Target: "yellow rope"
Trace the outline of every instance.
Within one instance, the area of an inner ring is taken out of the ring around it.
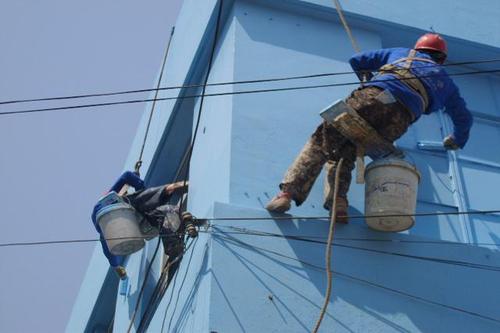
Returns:
[[[343,14],[342,8],[340,3],[339,0],[333,0],[337,11],[341,21],[346,31],[355,52],[360,52],[361,50],[355,39],[349,26]]]
[[[317,333],[321,324],[323,318],[326,312],[330,299],[332,287],[332,274],[331,261],[332,245],[334,237],[336,219],[337,215],[337,201],[340,173],[343,161],[342,157],[338,162],[337,168],[335,174],[335,180],[333,198],[332,209],[330,223],[329,233],[326,248],[326,253],[325,257],[326,263],[327,282],[327,286],[326,293],[323,305],[318,319],[312,332],[313,333]]]

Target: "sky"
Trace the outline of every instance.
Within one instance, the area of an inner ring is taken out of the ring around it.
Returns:
[[[71,0],[17,0],[0,2],[0,101],[149,88],[154,87],[171,27],[175,22],[182,0],[98,0],[75,1]],[[0,116],[0,187],[1,226],[0,243],[53,240],[82,239],[98,237],[88,217],[96,200],[121,173],[145,105],[132,104],[106,107],[44,113]],[[37,246],[13,247],[0,247],[0,332],[62,332],[65,328],[95,244],[84,243]],[[62,102],[0,105],[0,112],[52,106],[112,101],[107,98]],[[148,97],[147,93],[122,98]]]

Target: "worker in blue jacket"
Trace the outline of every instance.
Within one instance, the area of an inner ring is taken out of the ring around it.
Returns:
[[[168,204],[171,196],[174,192],[187,188],[187,182],[179,182],[151,188],[146,188],[143,180],[135,172],[127,171],[122,174],[109,190],[107,195],[99,200],[99,202],[95,205],[91,216],[93,224],[100,235],[100,242],[102,246],[104,254],[113,268],[121,278],[127,277],[124,267],[126,257],[112,254],[103,236],[102,231],[97,221],[98,211],[107,206],[122,200],[118,195],[125,185],[133,187],[136,192],[125,195],[126,199],[144,218],[141,224],[141,232],[143,228],[149,229],[156,228],[154,234],[157,235],[160,228],[167,228],[171,226],[163,224],[167,214],[172,213],[169,217],[178,215],[179,211],[177,206]],[[145,234],[145,239],[149,238],[150,234]],[[166,221],[173,223],[175,221]]]
[[[91,217],[93,223],[100,236],[100,241],[104,254],[108,260],[110,264],[120,277],[125,277],[126,273],[124,268],[125,258],[124,256],[119,256],[113,255],[110,251],[104,238],[103,237],[102,232],[96,218],[98,212],[102,207],[102,205],[98,203],[98,204],[94,206]],[[121,175],[118,179],[109,190],[108,193],[111,192],[119,193],[124,185],[128,185],[133,187],[137,190],[141,190],[145,188],[143,180],[136,174],[132,172],[128,171]]]
[[[387,140],[393,142],[405,133],[409,126],[420,118],[422,114],[429,114],[444,108],[451,118],[455,130],[443,140],[444,148],[454,150],[463,148],[468,139],[473,120],[472,116],[459,92],[459,90],[447,74],[442,65],[447,57],[447,46],[445,40],[438,34],[428,33],[419,38],[413,49],[403,48],[382,49],[358,53],[350,58],[350,64],[361,80],[368,79],[346,99],[346,103],[352,108]],[[292,199],[298,206],[306,199],[324,164],[329,162],[331,166],[328,170],[327,179],[332,190],[337,162],[343,158],[340,175],[337,204],[337,222],[348,223],[346,216],[348,206],[347,195],[356,156],[356,146],[325,121],[317,129],[288,170],[280,186],[281,192],[269,202],[266,209],[276,212],[284,212],[290,209]],[[333,192],[329,191],[325,196],[325,208],[331,210]]]

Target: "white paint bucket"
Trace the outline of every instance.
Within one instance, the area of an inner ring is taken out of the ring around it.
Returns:
[[[402,159],[391,158],[377,160],[371,163],[366,167],[365,176],[366,185],[365,188],[365,215],[369,216],[374,215],[382,215],[377,217],[370,217],[364,219],[370,228],[380,231],[393,232],[403,231],[412,227],[414,223],[414,216],[381,216],[384,215],[411,215],[415,213],[417,196],[418,185],[420,180],[420,175],[415,166]]]
[[[145,243],[143,234],[141,232],[139,226],[139,215],[132,206],[124,202],[118,203],[106,206],[97,212],[97,221],[110,251],[113,255],[126,256],[138,251],[143,248]]]

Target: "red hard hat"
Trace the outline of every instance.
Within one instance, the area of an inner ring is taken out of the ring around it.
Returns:
[[[434,33],[427,33],[419,38],[415,44],[414,49],[419,50],[428,50],[437,51],[447,55],[448,50],[446,41],[439,35]]]

